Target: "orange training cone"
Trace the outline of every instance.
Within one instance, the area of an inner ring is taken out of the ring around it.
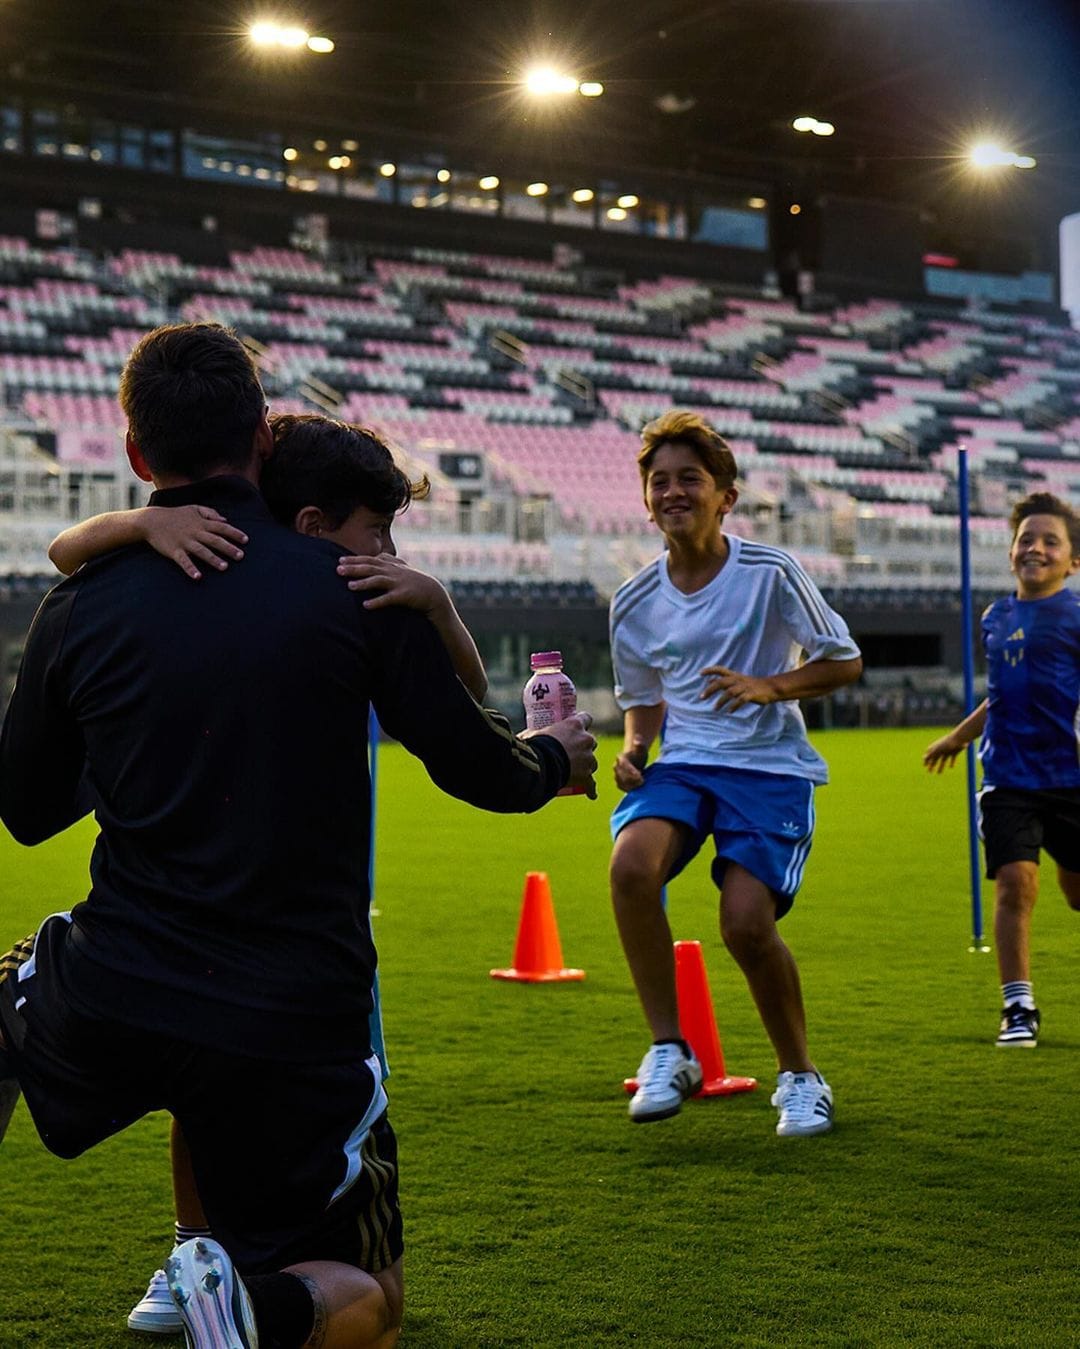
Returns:
[[[547,873],[526,872],[521,913],[513,958],[513,968],[490,970],[491,977],[504,980],[531,982],[574,981],[586,978],[583,969],[563,968],[563,959]]]
[[[728,1076],[715,1019],[700,942],[694,941],[676,941],[674,947],[679,1014],[683,1033],[701,1064],[704,1080],[697,1097],[728,1095],[755,1089],[758,1081],[753,1078]],[[623,1083],[630,1094],[637,1089],[636,1079]]]

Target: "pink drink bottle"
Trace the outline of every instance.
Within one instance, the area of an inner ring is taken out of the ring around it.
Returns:
[[[576,687],[562,669],[562,654],[557,651],[531,653],[530,668],[534,672],[522,691],[527,730],[540,730],[573,714],[576,710]],[[559,795],[571,795],[582,794],[583,789],[568,787],[560,790]]]

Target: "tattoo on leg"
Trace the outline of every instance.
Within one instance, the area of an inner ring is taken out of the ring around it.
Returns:
[[[321,1349],[325,1342],[328,1323],[328,1315],[324,1297],[320,1288],[315,1280],[305,1275],[295,1275],[306,1288],[312,1299],[314,1311],[314,1322],[310,1336],[306,1343],[305,1349]]]

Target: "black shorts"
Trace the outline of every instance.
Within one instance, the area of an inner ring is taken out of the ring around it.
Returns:
[[[154,1110],[168,1110],[180,1123],[190,1150],[199,1194],[213,1232],[242,1273],[265,1273],[308,1259],[339,1261],[376,1273],[393,1264],[403,1252],[395,1134],[389,1124],[377,1058],[327,1063],[254,1060],[223,1047],[213,1050],[75,1011],[63,991],[71,917],[65,914],[45,920],[32,946],[25,941],[0,961],[0,1024],[10,1060],[40,1136],[48,1149],[63,1157],[74,1157]]]
[[[1006,787],[994,787],[979,794],[979,829],[985,845],[987,878],[993,879],[1002,865],[1019,861],[1038,862],[1041,848],[1045,850],[1062,869],[1080,873],[1080,790],[1028,790]]]

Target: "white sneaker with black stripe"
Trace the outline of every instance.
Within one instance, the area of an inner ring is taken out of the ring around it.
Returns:
[[[831,1089],[817,1071],[797,1073],[779,1072],[777,1088],[770,1103],[780,1111],[776,1132],[782,1137],[806,1137],[828,1132],[833,1126],[833,1105]]]
[[[696,1093],[703,1084],[702,1068],[691,1050],[689,1058],[678,1043],[667,1042],[651,1045],[640,1065],[636,1076],[637,1088],[629,1104],[629,1113],[632,1121],[637,1123],[657,1121],[674,1115],[679,1111],[684,1100]]]
[[[219,1243],[209,1238],[197,1238],[179,1245],[165,1263],[165,1273],[171,1294],[181,1316],[188,1349],[258,1349],[258,1337],[250,1298],[228,1255]]]
[[[995,1042],[998,1047],[1019,1047],[1036,1048],[1041,1018],[1038,1009],[1025,1007],[1019,1002],[1009,1004],[1003,1008],[998,1035]]]
[[[159,1269],[152,1275],[144,1295],[132,1309],[127,1320],[128,1329],[150,1334],[175,1335],[183,1331],[183,1322],[179,1311],[170,1291],[164,1270]]]

